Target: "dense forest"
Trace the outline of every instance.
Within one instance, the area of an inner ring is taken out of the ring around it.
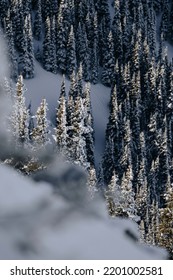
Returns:
[[[47,167],[36,157],[40,151],[47,151],[53,153],[61,154],[66,160],[83,167],[88,175],[88,187],[92,195],[98,190],[102,192],[108,207],[108,211],[111,216],[129,217],[138,223],[141,234],[141,241],[153,245],[157,245],[167,248],[172,255],[173,245],[173,119],[173,62],[167,54],[167,44],[173,44],[173,0],[167,0],[61,0],[0,0],[0,21],[2,32],[1,36],[5,38],[7,46],[6,50],[9,60],[10,75],[11,79],[4,78],[3,86],[9,98],[13,104],[8,123],[13,136],[14,149],[26,149],[34,151],[24,161],[18,161],[12,156],[3,160],[28,176]],[[62,81],[55,120],[54,133],[50,129],[47,117],[48,105],[44,97],[35,115],[32,114],[32,103],[28,108],[25,103],[25,79],[35,78],[35,59],[39,62],[45,70],[57,74],[62,74]],[[91,84],[101,83],[105,86],[110,88],[111,96],[109,107],[110,113],[106,131],[106,137],[105,150],[99,167],[95,165],[94,151],[95,145],[92,106],[90,97]],[[70,80],[70,91],[66,90],[66,80]],[[16,89],[12,86],[16,82]]]

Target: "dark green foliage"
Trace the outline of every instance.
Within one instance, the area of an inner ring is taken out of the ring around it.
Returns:
[[[49,16],[46,20],[45,31],[45,37],[43,43],[43,67],[48,71],[50,71],[56,73],[56,57],[55,40],[55,23],[54,19],[50,19]]]
[[[109,106],[110,113],[106,131],[106,137],[105,150],[100,168],[99,183],[102,188],[105,184],[112,188],[120,188],[129,201],[123,202],[115,210],[115,198],[108,197],[110,214],[129,216],[137,210],[144,239],[151,244],[163,243],[162,237],[157,241],[159,217],[157,213],[161,210],[161,218],[166,219],[165,215],[169,212],[164,196],[169,186],[173,181],[173,63],[169,61],[165,46],[173,41],[173,0],[116,0],[112,1],[104,0],[60,0],[13,0],[9,1],[1,0],[0,5],[0,22],[7,41],[11,78],[16,79],[19,71],[25,79],[34,77],[34,56],[42,65],[44,69],[55,74],[60,73],[65,74],[70,80],[70,89],[67,98],[65,92],[65,81],[63,80],[56,116],[57,124],[55,137],[57,149],[75,164],[81,165],[89,172],[89,180],[94,189],[97,180],[94,159],[94,129],[90,96],[90,83],[95,84],[101,82],[111,90],[111,98]],[[29,129],[26,140],[32,144],[45,146],[49,141],[46,114],[47,106],[44,98],[37,112],[37,124],[35,128],[31,111],[26,109],[24,115],[18,117],[21,126],[20,137],[20,143],[25,137],[25,132]],[[134,194],[136,199],[136,207],[131,207],[134,203]],[[89,82],[83,88],[83,80]],[[45,131],[41,124],[42,118],[44,121]],[[26,127],[26,117],[29,122],[29,127]],[[162,223],[160,229],[165,234]],[[16,134],[20,131],[16,125]],[[158,14],[161,20],[159,25]],[[22,128],[22,120],[25,125]]]
[[[31,16],[32,15],[28,14],[25,19],[24,28],[24,34],[23,49],[19,57],[20,65],[19,71],[23,74],[23,77],[27,79],[35,77],[34,76],[34,55],[33,44],[33,40],[31,24]]]
[[[14,44],[14,37],[12,23],[10,20],[10,16],[9,13],[6,19],[6,28],[5,26],[6,32],[6,36],[8,47],[9,66],[10,70],[10,74],[11,78],[15,80],[16,82],[18,75],[18,71],[17,56]]]
[[[113,81],[114,75],[113,77],[114,73],[115,62],[114,53],[114,47],[113,43],[112,32],[110,32],[107,39],[107,46],[105,51],[104,64],[102,74],[102,80],[103,84],[107,86],[111,86]]]
[[[37,8],[34,20],[34,29],[33,33],[36,39],[39,40],[41,39],[42,31],[42,21],[41,6],[41,0],[38,0],[37,3]]]
[[[73,72],[74,70],[75,72],[76,66],[76,59],[75,46],[75,42],[74,35],[73,26],[71,26],[70,32],[69,34],[67,46],[66,51],[66,72],[69,78]]]
[[[169,0],[165,0],[164,2],[163,0],[163,11],[161,23],[161,32],[163,36],[163,39],[166,40],[168,39],[169,33],[169,25],[170,9]]]

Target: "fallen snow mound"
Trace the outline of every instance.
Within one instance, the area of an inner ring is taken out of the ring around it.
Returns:
[[[166,251],[156,248],[150,248],[146,246],[140,245],[127,234],[127,231],[138,238],[137,226],[129,220],[112,219],[107,216],[104,204],[101,199],[89,200],[86,197],[86,205],[82,206],[76,206],[57,193],[55,194],[52,186],[43,182],[37,183],[27,177],[22,176],[14,170],[4,165],[0,165],[0,172],[1,181],[0,186],[0,259],[166,259]]]

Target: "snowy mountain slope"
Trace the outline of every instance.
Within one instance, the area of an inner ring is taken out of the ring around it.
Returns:
[[[75,208],[61,196],[57,197],[53,194],[49,185],[43,183],[38,184],[18,174],[13,170],[9,168],[1,166],[0,171],[1,180],[0,189],[1,196],[0,197],[0,259],[104,259],[162,259],[166,258],[166,253],[162,250],[136,244],[126,234],[127,230],[139,238],[136,224],[126,220],[124,221],[119,219],[113,220],[107,217],[105,206],[101,201],[95,200],[85,207],[86,210],[89,206],[89,212],[82,211],[76,207]],[[42,98],[46,97],[50,106],[49,115],[54,110],[58,95],[62,77],[59,75],[54,75],[46,72],[37,64],[37,69],[36,78],[25,82],[26,86],[28,90],[26,94],[27,102],[33,101],[33,110],[36,110]],[[95,108],[94,113],[94,122],[96,129],[96,143],[98,150],[98,159],[103,148],[104,140],[103,121],[106,127],[108,110],[107,106],[109,101],[109,89],[101,85],[93,86],[92,95],[92,104]],[[67,91],[69,86],[69,82],[67,82]],[[57,90],[57,96],[53,93]],[[102,145],[99,144],[102,138]]]
[[[169,8],[168,1],[158,1],[166,3],[159,8],[164,7],[162,16],[157,17],[158,24],[155,26],[155,12],[148,1],[115,1],[115,12],[109,0],[109,7],[114,26],[110,26],[110,16],[108,10],[107,1],[97,0],[104,5],[97,5],[97,15],[94,11],[82,20],[83,29],[80,29],[81,22],[68,27],[69,34],[67,39],[64,25],[57,31],[57,22],[50,12],[51,1],[42,1],[43,7],[39,3],[38,11],[41,7],[43,11],[37,26],[46,36],[40,37],[41,58],[43,68],[54,73],[65,71],[68,76],[75,71],[75,55],[79,62],[83,61],[85,79],[97,83],[99,74],[103,83],[107,85],[116,84],[110,107],[112,111],[106,137],[107,141],[105,155],[102,166],[102,181],[109,186],[111,181],[113,188],[117,183],[116,172],[121,185],[122,191],[130,186],[131,197],[136,199],[137,209],[131,208],[138,211],[141,221],[145,223],[144,228],[140,227],[144,239],[150,244],[159,244],[165,247],[165,229],[169,228],[164,210],[168,203],[164,199],[167,187],[171,185],[173,179],[172,158],[173,153],[172,142],[172,120],[173,64],[168,66],[163,46],[168,45],[168,58],[172,60],[172,46],[164,41],[168,39],[169,27]],[[32,44],[31,27],[34,23],[29,8],[21,5],[18,9],[12,8],[10,16],[5,14],[9,41],[7,46],[13,46],[14,42],[19,58],[17,62],[13,52],[15,48],[9,48],[13,66],[11,70],[12,77],[17,77],[20,72],[25,78],[34,78],[34,70],[33,63],[35,51]],[[49,118],[51,122],[51,133],[55,122],[55,110],[60,91],[62,76],[47,73],[36,62],[36,77],[32,80],[25,81],[28,90],[26,94],[28,105],[32,100],[32,109],[34,116],[42,98],[46,97],[49,108]],[[105,132],[109,114],[108,105],[110,97],[110,89],[99,84],[92,87],[91,97],[93,110],[96,145],[94,149],[97,168],[104,152]],[[85,155],[79,147],[84,148],[83,134],[84,136],[83,124],[80,120],[80,105],[75,101],[68,120],[69,129],[62,142],[66,148],[66,140],[72,138],[73,142],[68,141],[68,147],[71,147],[71,156],[76,160],[80,159],[80,164],[85,162]],[[22,110],[22,119],[17,114],[14,123],[27,130],[16,130],[16,139],[22,142],[36,134],[34,139],[41,137],[37,131],[46,131],[38,126],[28,134],[27,129],[28,121],[24,122],[27,110]],[[76,52],[74,46],[79,46],[85,36],[85,41],[80,50],[86,50],[84,55],[78,58],[79,51]],[[75,122],[78,116],[79,134],[70,133],[72,123],[76,129]],[[114,200],[111,196],[109,203],[111,214],[115,214]],[[62,22],[73,22],[68,20],[62,12],[61,6],[59,12],[59,20],[62,16]],[[72,2],[76,4],[72,9],[78,14],[77,1]],[[134,205],[134,200],[129,197],[124,200]],[[66,39],[66,44],[60,47],[61,38]],[[163,32],[164,42],[160,41],[160,31]],[[88,27],[94,24],[95,28],[95,33]],[[63,121],[62,132],[66,131],[66,125]],[[20,18],[21,22],[16,26],[16,18]],[[21,96],[20,85],[16,95]],[[67,81],[66,90],[68,94],[69,81]],[[171,241],[166,247],[171,250]],[[92,67],[92,78],[88,75]],[[101,69],[96,68],[98,60]],[[88,62],[93,66],[88,70]],[[77,35],[82,35],[79,40],[77,42]],[[74,123],[69,121],[72,115]],[[76,93],[74,89],[73,94],[75,100]],[[45,120],[44,113],[40,119]],[[173,221],[170,215],[170,226]],[[80,151],[73,156],[75,150]],[[123,205],[121,209],[129,209]],[[23,12],[27,14],[23,19]],[[18,61],[19,68],[15,67]],[[5,22],[3,16],[2,26]],[[90,4],[85,8],[90,9]],[[58,0],[52,0],[55,4]],[[74,32],[74,26],[78,27]],[[15,30],[15,36],[11,31]],[[158,236],[156,229],[160,231]],[[154,221],[158,223],[156,227]],[[164,229],[164,233],[160,230]]]
[[[128,220],[117,219],[113,220],[106,215],[105,205],[99,198],[92,201],[85,197],[85,207],[81,209],[73,204],[66,201],[62,196],[53,194],[52,189],[49,184],[41,183],[36,183],[30,179],[19,174],[11,168],[4,166],[0,166],[0,175],[1,179],[0,190],[0,259],[166,259],[166,254],[164,250],[140,245],[133,241],[126,233],[127,231],[138,237],[137,226]]]
[[[55,121],[55,116],[58,98],[59,98],[61,84],[62,82],[62,75],[58,74],[56,75],[46,71],[40,66],[38,62],[35,62],[35,78],[30,80],[25,80],[25,84],[27,89],[25,96],[28,105],[31,101],[31,104],[34,115],[37,109],[40,104],[42,98],[46,98],[48,105],[49,111],[48,116],[53,124]],[[95,138],[95,158],[96,166],[98,166],[104,151],[105,137],[105,132],[109,114],[109,110],[108,106],[110,98],[110,88],[104,86],[100,84],[91,86],[91,97],[93,116],[94,120]],[[67,78],[66,80],[66,89],[67,95],[69,90],[70,82]]]

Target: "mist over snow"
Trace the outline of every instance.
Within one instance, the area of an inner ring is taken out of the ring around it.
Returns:
[[[173,196],[173,30],[173,1],[156,0],[140,1],[69,0],[33,1],[0,1],[0,74],[0,259],[161,259],[173,258],[172,242]]]
[[[11,100],[10,101],[4,89],[5,81],[6,78],[8,81],[9,75],[9,67],[8,60],[6,54],[6,47],[7,47],[5,42],[4,37],[1,30],[0,31],[0,154],[3,153],[3,150],[8,143],[7,139],[10,140],[10,136],[11,137],[9,132],[7,129],[7,123],[8,117],[10,113],[12,107]]]
[[[36,183],[30,179],[19,174],[11,168],[4,166],[0,166],[0,175],[1,179],[0,188],[0,259],[164,259],[168,256],[163,249],[149,247],[139,244],[129,237],[126,233],[128,231],[137,238],[139,238],[136,224],[128,220],[112,219],[106,214],[105,203],[98,197],[93,200],[89,200],[86,193],[82,191],[83,197],[83,205],[78,205],[75,203],[75,197],[71,198],[71,202],[67,201],[66,195],[54,193],[51,185],[42,182]],[[76,189],[76,194],[82,190]]]
[[[0,67],[0,82],[2,82],[4,78],[5,77],[9,77],[8,58],[7,60],[6,51],[7,45],[6,45],[2,31],[0,29],[0,62],[1,60]]]

